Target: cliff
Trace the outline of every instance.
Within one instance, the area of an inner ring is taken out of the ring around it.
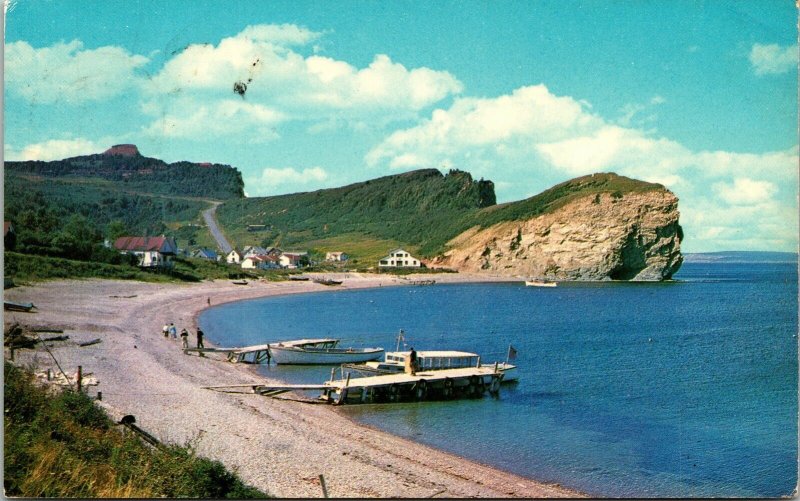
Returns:
[[[587,176],[556,187],[566,195],[550,198],[549,207],[523,218],[497,222],[486,226],[476,225],[450,240],[444,253],[431,261],[430,265],[445,267],[463,271],[536,277],[559,280],[620,280],[649,281],[670,279],[683,263],[679,245],[683,236],[679,223],[678,198],[660,185],[643,183],[611,174],[602,174],[600,178]],[[630,184],[626,191],[603,189],[621,180]],[[538,205],[530,199],[519,204]],[[548,198],[547,192],[538,197]]]

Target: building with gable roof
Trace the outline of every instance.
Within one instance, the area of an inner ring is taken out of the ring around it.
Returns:
[[[171,237],[162,236],[157,237],[137,236],[127,236],[119,237],[114,243],[113,247],[117,250],[124,254],[132,254],[138,257],[138,265],[145,268],[158,267],[169,267],[173,264],[170,260],[178,253],[178,248],[175,240]]]

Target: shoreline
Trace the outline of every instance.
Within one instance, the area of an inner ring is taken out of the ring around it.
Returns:
[[[64,329],[70,340],[52,343],[50,350],[69,375],[82,365],[84,374],[96,378],[100,385],[87,387],[89,396],[104,395],[99,404],[117,421],[124,414],[135,414],[138,425],[165,442],[193,444],[199,454],[222,462],[246,482],[279,497],[322,497],[318,476],[323,474],[330,497],[580,497],[586,494],[556,485],[543,483],[503,471],[359,423],[327,405],[246,394],[215,392],[200,387],[224,384],[248,384],[277,380],[258,373],[253,365],[231,364],[213,353],[203,358],[183,355],[179,340],[165,339],[160,330],[165,321],[190,330],[190,346],[194,346],[197,317],[206,308],[237,301],[290,294],[401,285],[406,281],[393,276],[351,273],[323,274],[345,282],[334,288],[310,282],[255,282],[244,286],[221,280],[194,284],[159,284],[113,280],[59,280],[5,290],[6,299],[37,304],[37,313],[4,312],[4,325],[18,322],[24,325]],[[48,354],[41,349],[16,351],[16,364],[43,370],[59,371]],[[413,279],[431,278],[440,283],[519,281],[515,278],[457,274],[414,275]],[[77,343],[100,338],[102,342],[82,348]]]

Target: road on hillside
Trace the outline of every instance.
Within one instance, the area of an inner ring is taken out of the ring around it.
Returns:
[[[232,247],[220,230],[217,224],[215,213],[217,208],[220,203],[218,202],[214,202],[212,207],[204,211],[203,212],[203,216],[207,226],[213,237],[217,242],[218,245],[225,255],[231,252]]]

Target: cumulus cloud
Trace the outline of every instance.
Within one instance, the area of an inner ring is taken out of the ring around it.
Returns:
[[[121,47],[109,46],[85,50],[82,42],[74,40],[68,43],[57,43],[50,47],[36,48],[24,41],[8,43],[5,47],[5,83],[8,90],[30,102],[46,104],[75,104],[106,99],[118,95],[136,84],[138,79],[137,70],[149,62],[147,57],[131,54]]]
[[[753,205],[770,201],[772,197],[777,191],[777,187],[773,183],[766,181],[759,181],[747,178],[735,178],[733,183],[719,182],[714,184],[713,188],[720,198],[729,204],[734,205]]]
[[[555,96],[543,85],[521,88],[508,95],[485,99],[457,98],[449,109],[438,109],[416,126],[394,132],[367,154],[364,160],[370,165],[402,169],[451,165],[488,177],[496,183],[499,199],[514,199],[525,194],[540,191],[566,178],[598,172],[610,171],[647,181],[660,183],[674,190],[681,199],[682,223],[692,238],[711,239],[702,244],[714,249],[713,234],[735,241],[733,234],[744,225],[764,239],[781,240],[781,248],[791,248],[797,241],[797,184],[798,148],[762,153],[742,153],[726,151],[695,151],[678,142],[644,130],[611,122],[595,114],[587,104],[569,97]],[[648,105],[659,105],[665,101],[656,95]],[[518,179],[532,179],[531,186],[522,186]],[[774,228],[790,228],[784,232]]]
[[[145,134],[156,137],[196,139],[225,136],[238,136],[242,141],[255,142],[264,142],[276,139],[278,135],[274,127],[286,119],[282,113],[262,105],[246,102],[238,99],[224,99],[199,105],[190,99],[178,100],[170,104],[171,109],[144,129]]]
[[[74,139],[55,139],[27,145],[17,149],[10,145],[5,145],[4,150],[4,156],[5,160],[14,161],[35,160],[46,161],[59,160],[76,156],[94,154],[103,151],[107,149],[90,140],[83,138],[76,138]]]
[[[376,55],[368,67],[359,69],[346,62],[318,55],[305,56],[294,50],[293,46],[305,45],[323,35],[290,25],[260,25],[248,27],[235,36],[223,39],[216,45],[192,45],[168,61],[144,88],[152,94],[192,94],[196,96],[218,96],[231,93],[235,81],[247,84],[246,99],[259,104],[277,108],[292,118],[328,117],[339,114],[361,115],[378,112],[382,114],[395,113],[404,118],[415,112],[462,90],[462,84],[447,71],[437,71],[422,67],[410,69],[382,54]]]
[[[777,44],[761,44],[755,43],[752,48],[749,55],[749,59],[756,74],[763,75],[781,74],[797,70],[798,64],[798,45],[792,45],[784,47]]]
[[[305,186],[318,184],[328,179],[328,173],[321,167],[316,166],[300,170],[290,167],[276,168],[272,167],[263,169],[258,175],[248,179],[247,182],[248,187],[257,195],[264,195],[275,194],[276,190],[281,191],[282,188],[292,188],[299,189]]]

